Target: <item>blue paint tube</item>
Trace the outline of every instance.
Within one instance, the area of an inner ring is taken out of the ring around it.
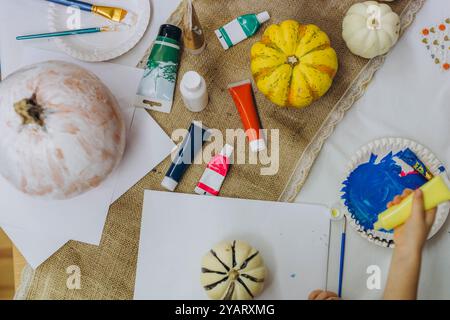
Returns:
[[[205,141],[209,138],[210,134],[209,129],[197,122],[193,122],[190,127],[188,133],[180,146],[174,159],[161,184],[161,186],[170,191],[174,191],[188,167],[193,163],[196,155],[201,149]]]
[[[431,180],[433,177],[433,175],[426,166],[409,147],[404,150],[399,152],[396,156],[410,166],[417,172],[428,180]]]

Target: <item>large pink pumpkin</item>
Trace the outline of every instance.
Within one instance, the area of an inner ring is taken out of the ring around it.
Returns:
[[[119,163],[123,155],[125,146],[125,125],[116,99],[95,75],[80,67],[72,64],[58,61],[49,61],[24,68],[11,75],[0,83],[0,174],[21,191],[30,195],[52,199],[64,199],[73,197],[99,185],[113,170]]]

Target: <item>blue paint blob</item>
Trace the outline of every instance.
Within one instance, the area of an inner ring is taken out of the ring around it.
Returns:
[[[344,193],[342,197],[344,203],[354,219],[359,223],[364,230],[372,230],[379,214],[386,210],[388,202],[392,201],[395,196],[401,194],[407,188],[415,190],[427,182],[425,178],[416,172],[412,172],[408,174],[402,174],[402,168],[394,159],[392,152],[384,157],[379,163],[376,163],[377,155],[371,154],[369,162],[359,165],[349,176],[346,181],[343,182],[344,186],[341,191]]]

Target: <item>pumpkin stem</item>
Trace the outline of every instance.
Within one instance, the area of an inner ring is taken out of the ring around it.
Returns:
[[[293,67],[294,67],[299,63],[299,59],[295,56],[289,56],[287,59],[287,63],[291,65]]]
[[[367,20],[367,28],[371,30],[377,30],[381,29],[381,21],[379,16],[373,15],[374,16],[370,16]]]
[[[22,125],[36,124],[42,127],[44,126],[43,114],[44,110],[41,106],[37,103],[36,94],[33,94],[31,98],[25,99],[19,101],[14,104],[14,109],[17,114],[22,118]]]
[[[239,272],[233,269],[231,271],[230,269],[229,276],[230,280],[234,281],[238,279],[239,275]]]

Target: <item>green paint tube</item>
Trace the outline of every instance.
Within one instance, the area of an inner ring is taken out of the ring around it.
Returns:
[[[181,29],[173,25],[165,24],[160,27],[158,36],[154,44],[147,62],[147,66],[140,84],[136,97],[135,106],[167,113],[170,113],[172,107],[178,69],[179,65]]]
[[[270,14],[266,11],[258,14],[249,14],[241,16],[235,19],[229,23],[215,31],[216,35],[224,49],[226,50],[240,42],[250,37],[256,33],[259,29],[262,24],[270,19]]]

